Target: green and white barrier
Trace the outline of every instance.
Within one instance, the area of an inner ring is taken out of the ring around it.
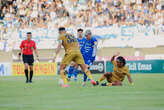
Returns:
[[[141,60],[137,61],[127,61],[126,65],[129,67],[130,71],[130,73],[164,73],[164,60]],[[113,68],[113,64],[112,66],[111,62],[107,61],[106,64],[106,72],[112,72]]]

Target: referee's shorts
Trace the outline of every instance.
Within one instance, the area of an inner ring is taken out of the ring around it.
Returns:
[[[25,55],[23,54],[22,58],[23,56],[23,60],[24,64],[27,63],[29,65],[33,65],[34,61],[34,57],[32,53],[32,55]]]

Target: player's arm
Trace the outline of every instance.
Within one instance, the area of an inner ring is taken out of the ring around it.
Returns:
[[[33,46],[35,54],[37,57],[38,58],[39,57],[38,53],[35,42],[34,41],[34,46]]]
[[[34,51],[37,57],[39,57],[37,49],[34,49]]]
[[[90,58],[92,64],[95,60],[97,51],[97,43],[98,45],[97,40],[95,40],[94,43],[93,47],[92,56]]]
[[[80,45],[78,41],[78,46],[80,50]]]
[[[21,57],[23,53],[23,49],[24,45],[22,41],[21,43],[20,47],[20,51],[18,52],[18,56],[19,62],[21,59]]]
[[[58,45],[56,51],[54,55],[53,61],[57,60],[56,59],[56,55],[57,56],[61,49],[62,44],[62,40],[59,40]]]
[[[118,52],[114,54],[111,59],[112,65],[115,58],[116,57],[121,53]]]
[[[133,87],[134,85],[132,78],[130,74],[127,74],[127,77],[129,82]]]

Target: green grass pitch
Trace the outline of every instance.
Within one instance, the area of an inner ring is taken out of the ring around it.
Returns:
[[[25,77],[0,77],[0,110],[164,110],[164,74],[133,74],[132,77],[135,84],[134,88],[129,84],[127,78],[125,79],[123,87],[102,87],[98,86],[94,87],[88,82],[86,87],[81,87],[82,79],[77,82],[72,81],[68,83],[72,86],[69,88],[62,88],[58,86],[58,80],[59,76],[46,76],[34,77],[33,84],[25,84]],[[100,75],[94,75],[96,80]],[[79,79],[83,77],[80,74]]]

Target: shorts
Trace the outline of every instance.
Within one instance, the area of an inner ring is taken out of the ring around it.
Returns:
[[[68,54],[67,52],[62,60],[61,64],[66,64],[66,65],[70,64],[71,61],[73,61],[78,64],[85,64],[82,54],[79,52],[75,53],[70,53]]]
[[[23,54],[22,58],[23,56],[23,60],[24,64],[27,63],[29,65],[33,65],[34,61],[33,53],[32,55],[25,55]]]
[[[87,57],[88,58],[84,57],[83,56],[85,63],[85,64],[89,65],[90,67],[93,62]]]
[[[108,73],[104,74],[104,75],[106,78],[107,82],[111,83],[116,81],[120,81],[116,79],[112,74],[113,73],[107,74]]]

